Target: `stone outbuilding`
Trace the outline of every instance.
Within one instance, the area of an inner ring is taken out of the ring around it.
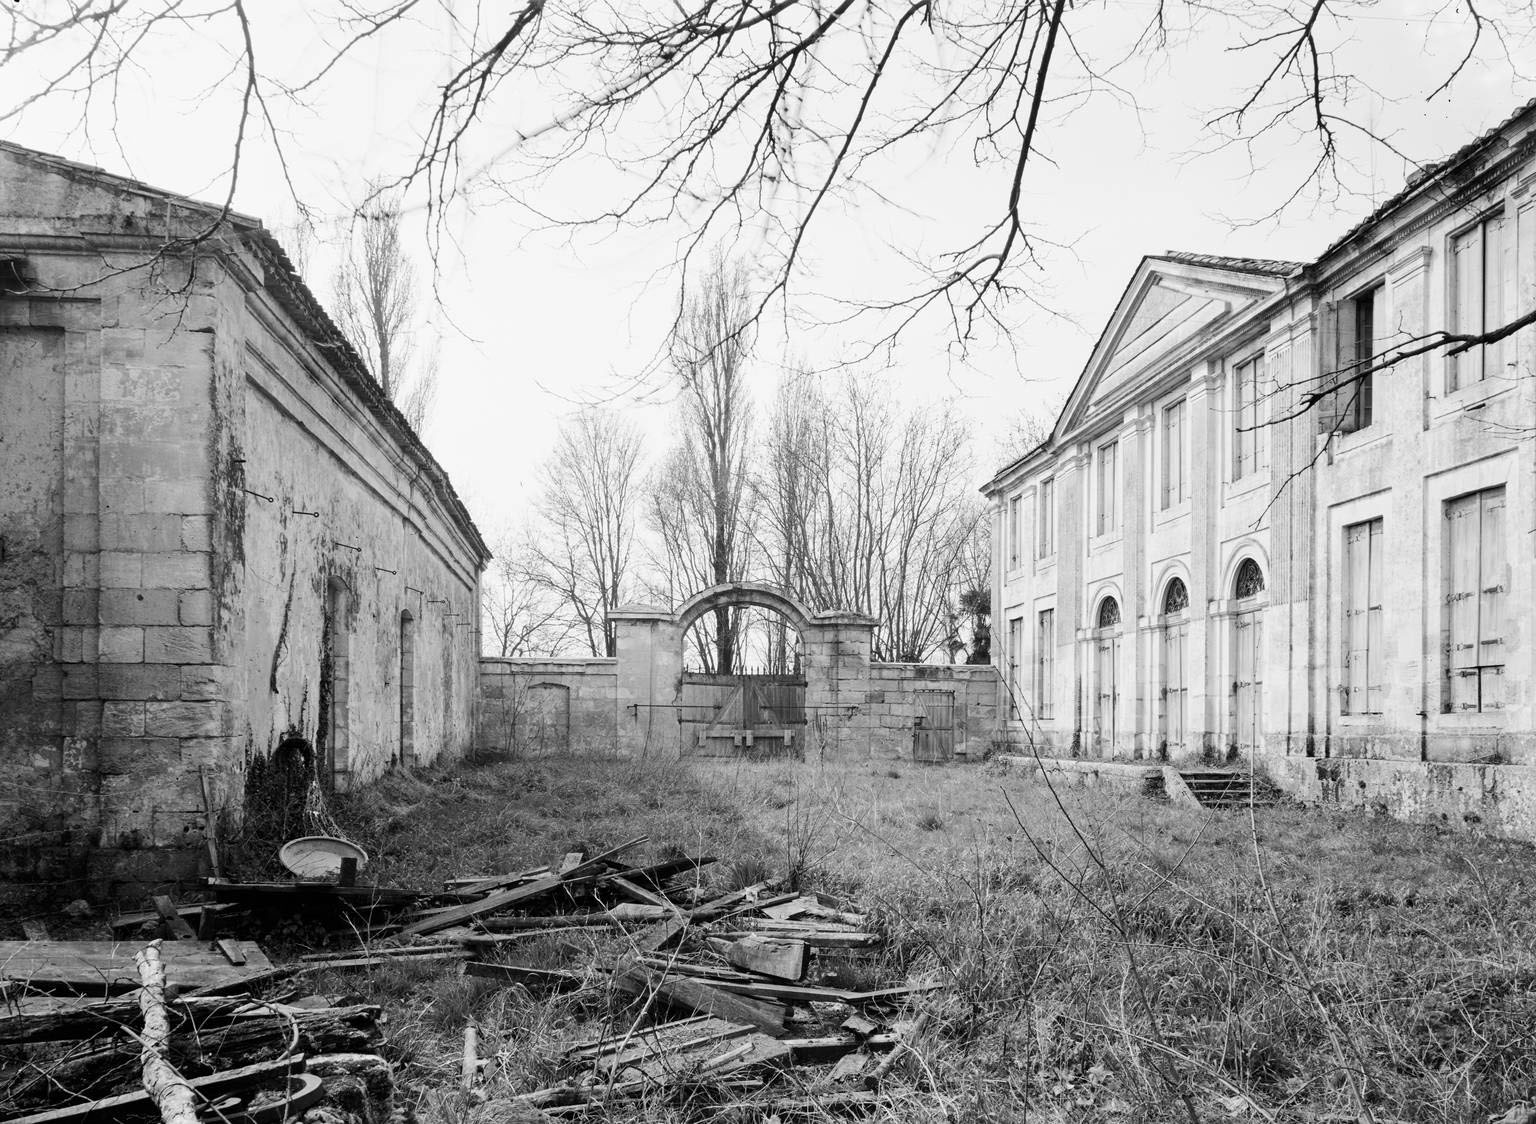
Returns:
[[[1536,837],[1536,544],[1536,326],[1459,353],[1444,342],[1513,325],[1536,306],[1536,103],[1421,174],[1311,263],[1167,253],[1142,260],[1046,442],[996,474],[985,488],[994,508],[994,643],[1014,738],[1052,756],[1186,764],[1256,762],[1288,789],[1307,798]]]
[[[477,678],[479,582],[489,551],[446,475],[305,286],[275,239],[255,220],[61,159],[0,142],[0,641],[0,885],[72,896],[129,894],[199,872],[205,810],[239,817],[247,768],[289,737],[308,746],[324,783],[342,789],[391,768],[462,753],[472,741]]]

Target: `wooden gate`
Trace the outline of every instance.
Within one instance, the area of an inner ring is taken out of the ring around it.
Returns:
[[[913,756],[915,761],[940,762],[952,760],[954,753],[954,721],[955,697],[953,691],[931,690],[915,690],[914,695],[917,713],[914,728]]]
[[[692,672],[684,674],[682,704],[678,714],[682,730],[682,753],[711,756],[804,756],[803,736],[805,725],[805,680],[793,674],[747,673],[726,676]]]

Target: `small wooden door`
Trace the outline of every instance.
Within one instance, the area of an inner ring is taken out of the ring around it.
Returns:
[[[914,692],[917,712],[914,729],[913,758],[918,761],[939,762],[952,760],[954,753],[954,691],[919,690]]]

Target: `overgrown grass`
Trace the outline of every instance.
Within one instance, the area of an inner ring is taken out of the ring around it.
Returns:
[[[1096,792],[1052,794],[1042,783],[990,767],[933,769],[906,764],[670,763],[542,760],[468,769],[419,781],[390,780],[337,810],[344,823],[375,855],[380,880],[403,885],[541,864],[580,844],[596,850],[647,832],[650,857],[704,851],[727,859],[709,873],[715,886],[747,882],[767,871],[848,898],[873,914],[887,944],[874,956],[822,964],[850,980],[940,979],[949,986],[921,1003],[930,1016],[904,1071],[895,1118],[906,1120],[1481,1120],[1532,1096],[1536,1083],[1536,911],[1531,848],[1379,820],[1285,807],[1213,814]],[[428,1119],[512,1120],[509,1096],[552,1082],[564,1047],[626,1023],[633,1009],[599,987],[550,1000],[464,978],[439,963],[332,976],[325,989],[362,992],[390,1006],[389,1042]],[[474,1099],[455,1093],[464,1023],[474,1022],[497,1064]],[[618,948],[609,936],[539,940],[516,954],[575,967]],[[613,1119],[681,1119],[677,1105],[641,1104]]]

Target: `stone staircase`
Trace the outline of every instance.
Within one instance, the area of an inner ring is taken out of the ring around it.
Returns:
[[[1251,787],[1254,807],[1269,807],[1279,802],[1279,793],[1267,779],[1261,777],[1254,783],[1248,771],[1206,769],[1180,769],[1179,774],[1185,785],[1202,807],[1215,809],[1248,807]]]

